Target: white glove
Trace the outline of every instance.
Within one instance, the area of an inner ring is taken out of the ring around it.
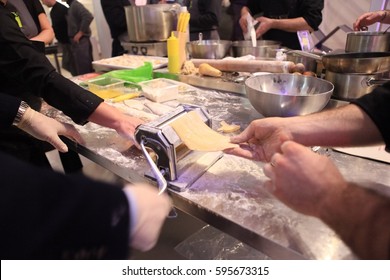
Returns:
[[[170,199],[166,193],[158,195],[158,189],[146,184],[139,184],[135,185],[128,185],[123,189],[129,201],[130,206],[131,223],[132,221],[130,232],[130,246],[141,251],[147,251],[154,247],[157,242],[162,226],[172,206]]]
[[[59,134],[65,136],[79,143],[83,143],[81,136],[75,128],[75,127],[69,124],[59,122],[36,111],[30,108],[27,108],[20,121],[17,127],[21,129],[27,133],[40,140],[48,142],[61,152],[67,152],[68,148],[64,142],[59,138]]]

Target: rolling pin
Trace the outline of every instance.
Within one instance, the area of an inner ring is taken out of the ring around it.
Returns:
[[[280,61],[258,60],[251,60],[247,61],[232,59],[191,59],[191,60],[197,68],[202,63],[207,63],[212,66],[222,71],[233,72],[260,72],[283,73],[293,73],[295,70],[295,63],[290,61]]]

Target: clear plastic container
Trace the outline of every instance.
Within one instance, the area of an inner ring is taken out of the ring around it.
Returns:
[[[139,83],[142,88],[145,97],[155,102],[163,102],[176,99],[179,97],[179,89],[178,85],[174,82],[168,79],[161,78],[156,79]]]
[[[94,79],[92,79],[87,81],[89,91],[104,99],[109,99],[114,98],[124,93],[124,87],[125,81],[122,80],[109,77],[98,77]]]

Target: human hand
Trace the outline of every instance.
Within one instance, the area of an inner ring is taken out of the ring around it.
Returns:
[[[241,134],[231,137],[231,143],[239,144],[241,145],[237,148],[228,149],[223,152],[250,159],[260,161],[270,161],[273,154],[279,151],[282,143],[287,140],[292,140],[292,134],[284,127],[282,118],[266,118],[253,121]]]
[[[77,32],[73,38],[73,40],[75,43],[79,43],[80,39],[82,38],[83,34],[80,30],[79,32]]]
[[[264,173],[270,180],[265,182],[264,186],[268,190],[276,197],[288,206],[293,209],[304,214],[320,217],[321,208],[329,201],[333,201],[348,185],[336,167],[328,157],[316,154],[306,147],[291,141],[287,141],[282,144],[280,153],[275,153],[272,157],[271,162],[264,166]]]
[[[22,117],[20,123],[16,126],[21,129],[27,133],[40,140],[48,142],[61,152],[67,152],[68,148],[64,142],[59,138],[59,134],[65,136],[79,143],[83,143],[83,140],[81,136],[75,128],[75,127],[69,124],[59,122],[38,112],[37,112],[30,108],[28,108]]]
[[[136,209],[133,218],[133,227],[131,230],[131,239],[130,246],[141,251],[147,251],[154,247],[157,242],[162,226],[172,206],[168,196],[165,192],[158,196],[158,189],[146,184],[138,184],[136,185],[129,185],[124,188],[124,191],[129,199],[131,205],[131,209]]]
[[[242,15],[239,20],[239,24],[242,30],[243,34],[247,33],[248,32],[248,28],[247,13],[246,13]]]
[[[359,17],[358,18],[353,24],[353,29],[356,31],[362,30],[368,26],[380,21],[385,17],[386,13],[386,11],[373,11],[375,12],[371,12],[365,13]]]
[[[124,114],[123,115],[121,119],[120,124],[116,129],[117,133],[124,138],[130,140],[139,148],[138,144],[135,139],[134,135],[136,128],[140,125],[144,123],[141,119]]]
[[[260,17],[255,20],[259,23],[257,28],[256,31],[256,37],[258,38],[262,36],[264,34],[271,29],[272,29],[273,23],[274,20],[266,17]]]

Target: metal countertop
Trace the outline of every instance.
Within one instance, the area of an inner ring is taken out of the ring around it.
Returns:
[[[175,206],[255,248],[273,259],[355,259],[351,252],[332,230],[318,219],[302,215],[288,208],[274,198],[263,189],[262,184],[266,179],[262,171],[263,163],[251,161],[229,155],[224,156],[187,190],[179,193],[170,191]],[[66,141],[71,148],[128,181],[133,182],[147,181],[143,174],[149,167],[141,152],[134,147],[121,151],[124,140],[119,137],[114,130],[90,123],[84,126],[76,126],[86,142],[85,146],[76,145],[70,141]],[[213,120],[213,129],[219,128],[219,122],[223,120],[227,122],[241,125],[241,130],[245,128],[251,121],[262,117],[258,112],[254,110],[245,96],[240,94],[211,90],[197,89],[180,95],[180,103],[199,104],[207,108]],[[384,163],[352,156],[322,148],[318,152],[327,154],[335,163],[345,177],[349,180],[390,192],[390,178],[389,165]],[[68,118],[57,112],[57,119],[70,122]],[[338,101],[332,101],[333,106],[337,105]]]

